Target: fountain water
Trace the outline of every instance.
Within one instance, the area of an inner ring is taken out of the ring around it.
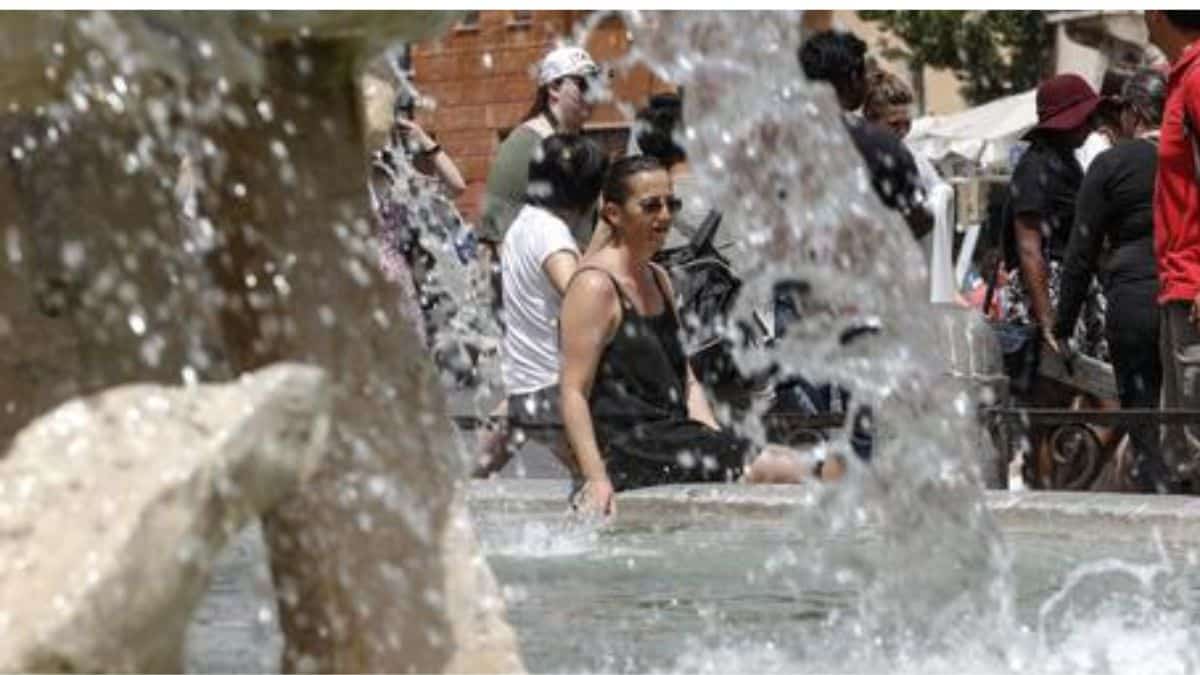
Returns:
[[[729,516],[717,498],[707,509],[669,492],[683,502],[673,516],[631,497],[621,522],[568,563],[544,560],[543,531],[519,511],[520,526],[492,523],[508,535],[491,541],[500,577],[509,583],[518,627],[537,625],[549,644],[561,643],[557,624],[595,638],[571,657],[599,670],[836,671],[1106,672],[1142,668],[1141,657],[1162,647],[1154,669],[1185,672],[1195,664],[1195,649],[1187,644],[1196,612],[1186,588],[1195,584],[1191,552],[1150,546],[1150,562],[1142,565],[1105,561],[1070,571],[1077,561],[1146,549],[1089,534],[1065,543],[1061,534],[1003,536],[985,500],[977,451],[976,392],[943,375],[955,367],[940,347],[945,318],[922,300],[926,268],[902,221],[879,205],[840,121],[831,89],[803,81],[795,53],[804,36],[798,12],[637,12],[624,15],[635,45],[628,62],[640,61],[687,91],[683,143],[714,207],[741,230],[742,259],[756,261],[731,320],[746,320],[780,281],[804,280],[811,289],[803,318],[772,351],[740,354],[748,368],[775,360],[813,378],[838,380],[876,411],[876,451],[870,464],[855,463],[845,482],[795,499],[797,508],[765,524]],[[532,666],[554,670],[571,667],[560,649],[526,646]],[[843,329],[877,320],[881,334],[840,345]],[[1109,644],[1122,631],[1133,629],[1133,644],[1121,650]],[[513,528],[532,543],[523,555],[511,540]],[[1068,574],[1057,590],[1050,577]]]
[[[394,288],[380,281],[367,208],[360,123],[350,76],[370,37],[349,24],[438,28],[452,16],[116,14],[6,15],[4,57],[32,74],[0,129],[11,180],[0,185],[7,265],[0,269],[0,338],[22,347],[5,365],[4,436],[55,401],[135,378],[190,382],[222,378],[286,356],[322,364],[337,383],[333,459],[311,487],[266,522],[281,619],[290,640],[283,667],[337,671],[464,668],[452,653],[469,629],[451,619],[449,591],[477,561],[448,558],[446,539],[464,536],[453,484],[463,469],[431,368],[414,351],[415,329],[400,318]],[[1168,650],[1156,671],[1198,664],[1185,562],[1174,549],[1146,566],[1103,564],[1081,570],[1047,601],[1033,625],[1020,617],[1019,578],[1025,555],[1046,542],[1002,538],[982,495],[975,452],[961,441],[976,436],[973,399],[963,386],[944,381],[936,318],[921,302],[925,265],[902,224],[876,202],[837,117],[831,94],[801,79],[794,52],[803,37],[798,13],[705,13],[625,14],[641,61],[688,89],[686,146],[717,207],[745,230],[746,259],[757,260],[734,320],[747,318],[753,298],[766,298],[776,282],[802,276],[812,289],[807,316],[769,355],[742,354],[746,366],[774,358],[817,378],[837,378],[876,410],[876,457],[834,488],[805,493],[812,503],[764,526],[725,530],[681,517],[570,535],[550,559],[575,564],[567,578],[601,580],[592,586],[568,583],[556,598],[580,614],[622,575],[650,583],[679,574],[713,591],[739,578],[768,579],[774,586],[730,606],[686,601],[696,588],[603,598],[644,635],[669,632],[683,612],[692,620],[687,652],[652,664],[629,656],[630,645],[599,643],[601,669],[979,671],[1072,670],[1138,667],[1142,648]],[[502,573],[532,575],[506,589],[515,606],[539,593],[550,573],[529,561],[529,547],[495,535],[509,524],[484,521]],[[1078,589],[1115,579],[1131,581],[1118,608],[1076,602]],[[880,321],[881,335],[843,347],[836,338],[843,328],[867,319]],[[1128,651],[1101,649],[1128,624],[1130,608],[1143,623]],[[729,624],[765,625],[764,637],[727,634]],[[540,541],[557,530],[521,524],[524,538]],[[791,624],[794,596],[816,622]],[[725,562],[712,578],[686,562]],[[785,590],[780,613],[763,612]],[[1094,546],[1094,555],[1110,555],[1120,547]],[[540,634],[523,636],[535,651]]]

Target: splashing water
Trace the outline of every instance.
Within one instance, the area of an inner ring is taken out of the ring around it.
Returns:
[[[903,222],[879,205],[840,121],[831,91],[802,79],[794,52],[803,38],[799,13],[624,13],[635,43],[626,63],[640,62],[687,89],[683,143],[711,201],[742,233],[743,258],[755,262],[731,321],[746,321],[780,281],[804,280],[811,287],[805,315],[771,351],[738,354],[746,368],[776,360],[814,379],[836,379],[877,412],[875,457],[869,465],[856,464],[844,484],[822,493],[825,507],[793,525],[836,537],[872,527],[883,539],[877,555],[848,561],[818,547],[790,560],[814,573],[862,586],[860,608],[816,637],[802,664],[771,644],[704,644],[678,660],[677,670],[786,672],[798,669],[1023,672],[1032,664],[1052,672],[1141,670],[1188,673],[1200,664],[1189,593],[1179,587],[1179,571],[1163,562],[1142,567],[1107,561],[1079,568],[1030,629],[1015,619],[1012,558],[982,500],[976,456],[963,440],[978,437],[974,402],[963,386],[948,380],[933,315],[923,300],[925,265]],[[371,271],[377,265],[363,191],[329,197],[309,169],[321,161],[320,144],[350,142],[336,123],[314,123],[307,93],[249,91],[238,83],[262,78],[253,46],[216,18],[198,40],[176,32],[169,21],[138,28],[119,16],[100,13],[71,18],[70,39],[45,41],[40,69],[62,94],[40,107],[26,129],[6,129],[4,155],[19,177],[33,238],[8,227],[5,251],[11,266],[37,271],[39,307],[94,337],[88,363],[104,364],[75,383],[81,391],[151,373],[191,383],[226,377],[239,367],[215,334],[221,315],[247,307],[270,309],[300,296],[324,300],[291,315],[266,311],[250,335],[249,353],[272,354],[271,344],[300,335],[346,349],[345,362],[386,364],[353,383],[397,419],[342,431],[338,440],[365,468],[338,483],[339,495],[370,529],[383,526],[369,514],[384,512],[393,535],[419,550],[444,512],[428,507],[427,491],[397,481],[386,461],[396,433],[412,427],[432,428],[433,393],[399,385],[406,355],[368,349],[396,318],[394,294],[376,292]],[[594,548],[594,532],[530,527],[498,549],[519,556],[544,549],[565,554]],[[256,222],[291,222],[315,207],[330,218],[321,224],[337,243],[319,252]],[[1073,610],[1074,589],[1116,577],[1131,583],[1122,603]],[[128,205],[125,216],[145,226],[140,233],[112,213],[75,221],[73,204],[104,201]],[[467,297],[472,282],[447,261],[436,281],[454,297]],[[433,458],[452,437],[432,433],[397,450]],[[844,347],[837,338],[844,330],[871,320],[882,326],[881,335]],[[54,148],[87,140],[86,161],[66,166]],[[347,325],[355,304],[337,290],[361,289],[366,325]],[[471,312],[447,320],[451,336],[479,333]],[[433,195],[418,183],[409,201],[428,214]],[[430,462],[431,484],[462,471]],[[291,63],[302,80],[315,66],[303,53]],[[233,152],[254,131],[261,152]],[[420,240],[439,255],[452,255],[442,239]],[[35,32],[62,36],[62,16]],[[336,571],[371,592],[348,563]],[[166,79],[140,76],[157,67],[175,74]],[[0,315],[0,338],[14,330],[13,322]],[[256,253],[226,266],[221,255]],[[344,283],[313,293],[332,276]],[[237,164],[237,155],[253,155],[257,161]]]

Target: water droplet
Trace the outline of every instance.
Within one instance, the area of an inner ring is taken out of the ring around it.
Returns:
[[[24,158],[25,154],[24,150],[18,146],[13,146],[10,152],[13,159],[18,161]]]
[[[277,139],[270,142],[270,152],[276,157],[280,159],[286,159],[288,155],[287,146],[281,141]]]
[[[125,110],[124,100],[116,93],[110,92],[103,97],[105,101],[114,112],[118,114],[123,114]]]
[[[181,380],[185,386],[195,386],[198,382],[198,376],[196,370],[191,365],[185,366],[181,369]]]
[[[253,274],[247,274],[244,279],[246,287],[252,289],[256,287],[258,282],[257,277]]]
[[[144,318],[139,314],[133,313],[128,316],[128,324],[132,332],[136,335],[143,335],[146,330],[146,323]]]
[[[257,102],[255,108],[262,120],[266,122],[271,122],[273,119],[273,108],[270,102],[264,99]]]
[[[333,326],[336,321],[336,316],[333,310],[328,305],[322,305],[318,310],[318,317],[322,324],[326,326]]]
[[[63,244],[60,251],[60,257],[64,265],[71,269],[77,269],[81,267],[86,257],[86,251],[84,246],[81,242],[75,241],[68,241]]]
[[[485,52],[482,56],[482,64],[485,69],[492,69],[494,64],[493,55],[489,52]]]
[[[65,47],[63,43],[59,42],[55,42],[52,46],[52,51],[54,55],[58,57],[62,57],[65,53]]]
[[[213,54],[213,48],[211,43],[206,40],[200,40],[197,45],[197,50],[201,57],[207,60],[212,58]]]
[[[240,182],[233,184],[232,192],[238,199],[243,198],[247,195],[247,190],[244,184]]]
[[[153,334],[141,344],[140,351],[140,355],[143,361],[151,367],[158,367],[161,362],[161,358],[166,346],[166,340],[160,334]]]

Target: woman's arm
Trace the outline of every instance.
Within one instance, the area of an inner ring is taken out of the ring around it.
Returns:
[[[458,168],[446,152],[414,121],[401,118],[396,120],[396,131],[399,136],[415,144],[418,153],[414,159],[414,165],[423,172],[436,174],[447,190],[451,198],[456,198],[466,191],[466,184]],[[436,152],[430,153],[430,150],[437,148]]]
[[[1032,315],[1032,319],[1040,325],[1044,331],[1048,331],[1052,317],[1049,297],[1048,274],[1048,266],[1043,256],[1042,245],[1041,218],[1035,212],[1016,214],[1014,221],[1015,235],[1022,279],[1029,293]]]
[[[597,441],[589,405],[590,394],[603,351],[616,329],[619,319],[619,302],[611,281],[602,272],[584,270],[568,287],[560,315],[560,348],[562,356],[560,375],[560,405],[568,441],[575,455],[585,482],[583,493],[584,508],[608,514],[616,511],[613,490]]]
[[[1081,186],[1076,203],[1076,220],[1070,234],[1064,262],[1054,334],[1056,338],[1068,337],[1072,334],[1092,278],[1095,273],[1105,234],[1105,227],[1110,217],[1111,204],[1106,186],[1110,171],[1104,154],[1092,162]]]
[[[686,401],[689,418],[713,429],[719,429],[714,413],[702,387],[689,361],[685,367],[685,373]],[[684,324],[678,315],[674,293],[669,274],[659,265],[651,263],[651,268],[658,279],[660,287],[665,290],[665,301],[668,305],[667,309],[674,314],[681,329]]]

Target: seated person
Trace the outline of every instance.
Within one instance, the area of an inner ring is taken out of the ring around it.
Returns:
[[[613,512],[615,491],[658,484],[694,481],[722,481],[744,478],[753,482],[796,482],[822,467],[783,447],[770,447],[750,461],[751,442],[720,428],[684,353],[669,276],[650,259],[662,247],[680,202],[674,195],[668,171],[654,157],[638,156],[615,161],[604,183],[601,215],[613,233],[605,245],[586,257],[571,281],[564,299],[560,324],[562,363],[560,381],[562,418],[584,481],[578,495],[584,509]],[[840,463],[830,462],[825,470],[831,476],[841,471]]]
[[[506,233],[502,243],[501,276],[506,329],[501,345],[501,366],[510,426],[547,442],[569,470],[574,464],[562,441],[558,402],[559,353],[557,325],[562,296],[578,264],[579,250],[571,229],[580,220],[591,216],[609,162],[599,147],[586,138],[572,133],[548,136],[530,161],[526,203]],[[496,471],[512,456],[505,442],[492,447],[496,455],[480,461]]]

